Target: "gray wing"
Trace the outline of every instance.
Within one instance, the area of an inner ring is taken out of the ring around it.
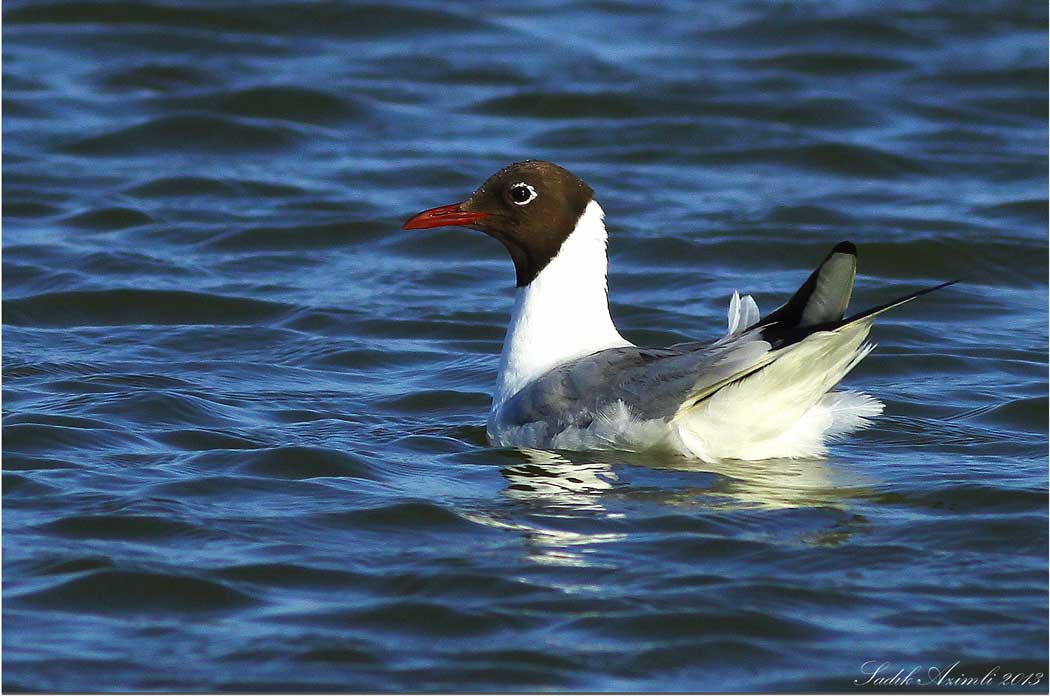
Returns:
[[[844,319],[856,272],[856,247],[844,241],[836,246],[787,303],[760,320],[753,299],[734,296],[729,313],[729,335],[710,344],[681,343],[662,350],[631,347],[607,349],[562,365],[529,384],[504,405],[497,417],[501,425],[520,426],[539,422],[547,433],[556,434],[571,426],[586,428],[606,409],[622,401],[638,419],[669,419],[701,402],[721,388],[756,371],[799,346],[813,333],[837,332],[858,322],[870,323],[876,315],[953,282],[927,288]]]
[[[744,335],[730,336],[708,345],[684,344],[665,349],[650,349],[631,346],[607,349],[561,365],[529,384],[508,401],[500,411],[499,422],[505,425],[545,424],[552,434],[571,426],[585,428],[606,408],[618,402],[625,403],[638,419],[671,419],[686,402],[690,403],[769,361],[770,344],[759,337],[756,331]]]

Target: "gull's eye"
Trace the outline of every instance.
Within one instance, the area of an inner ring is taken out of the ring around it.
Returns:
[[[522,182],[513,185],[510,189],[510,197],[513,203],[520,206],[526,205],[534,200],[538,195],[536,191],[531,185]]]

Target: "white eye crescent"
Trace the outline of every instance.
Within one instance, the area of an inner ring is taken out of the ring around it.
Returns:
[[[519,182],[511,186],[509,190],[512,202],[516,205],[522,206],[532,202],[538,195],[535,189],[530,185],[524,182]]]

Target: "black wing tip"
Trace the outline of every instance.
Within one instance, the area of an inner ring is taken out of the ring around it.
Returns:
[[[953,279],[921,290],[916,293],[916,295],[922,295],[954,285],[963,282],[963,279]]]
[[[954,279],[930,287],[924,288],[881,305],[877,306],[840,320],[802,327],[798,326],[783,327],[773,324],[763,328],[763,338],[773,344],[774,348],[780,348],[801,341],[813,333],[834,330],[863,319],[875,315],[916,298],[964,281],[961,279]]]
[[[850,255],[857,256],[857,247],[852,241],[840,241],[832,250],[831,254],[838,253],[848,254]]]
[[[936,285],[918,290],[881,305],[869,309],[842,320],[839,325],[842,326],[882,312],[909,301],[955,284],[961,280],[951,280]]]

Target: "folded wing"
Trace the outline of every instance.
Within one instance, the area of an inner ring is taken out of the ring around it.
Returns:
[[[876,315],[950,283],[922,290],[844,319],[852,292],[857,266],[856,246],[846,241],[835,246],[787,303],[763,318],[753,298],[735,293],[730,303],[727,335],[711,344],[683,343],[664,349],[649,349],[632,346],[604,350],[559,366],[525,387],[507,402],[499,415],[500,426],[535,424],[550,438],[568,428],[587,428],[611,408],[625,409],[638,421],[685,419],[725,388],[739,384],[791,355],[795,356],[763,381],[791,398],[791,411],[804,409],[821,398],[873,348],[863,342]]]

